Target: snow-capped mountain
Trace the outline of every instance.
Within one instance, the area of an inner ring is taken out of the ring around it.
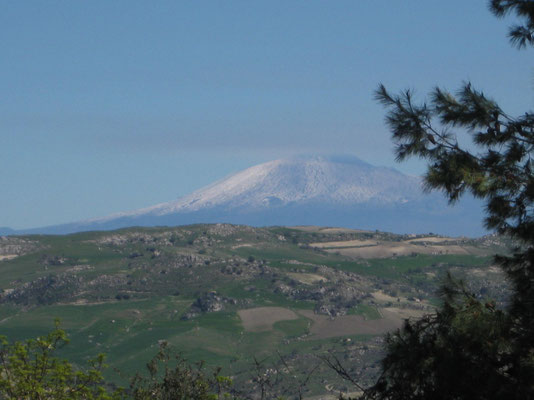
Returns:
[[[275,160],[254,166],[173,201],[138,210],[116,214],[106,217],[58,226],[39,229],[39,232],[63,233],[87,230],[108,229],[130,226],[173,225],[206,222],[224,222],[254,225],[322,225],[384,230],[402,233],[419,232],[433,232],[458,235],[478,235],[484,233],[481,227],[481,205],[468,201],[451,209],[440,194],[423,194],[420,178],[405,175],[391,168],[375,167],[354,157],[329,157],[315,156]]]
[[[372,203],[376,205],[383,205],[413,201],[421,197],[420,179],[406,176],[390,168],[376,168],[356,158],[340,157],[302,157],[276,160],[254,166],[172,202],[164,203],[127,213],[118,214],[109,218],[120,216],[161,215],[173,213],[194,212],[220,206],[226,210],[236,209],[243,210],[258,210],[270,207],[277,207],[297,203],[305,204],[318,203],[337,205],[346,205]]]

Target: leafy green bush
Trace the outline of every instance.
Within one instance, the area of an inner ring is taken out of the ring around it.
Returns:
[[[77,369],[66,360],[55,357],[54,353],[69,342],[65,332],[60,328],[57,320],[54,329],[47,335],[21,342],[10,343],[5,336],[0,336],[0,399],[18,399],[41,400],[50,399],[59,400],[63,399],[74,400],[80,399],[89,400],[101,400],[120,399],[122,395],[122,390],[109,391],[104,382],[102,372],[105,357],[102,353],[94,359],[89,361],[89,367],[86,371]]]
[[[146,365],[150,376],[146,377],[138,374],[132,379],[130,386],[130,394],[134,400],[212,400],[233,398],[229,393],[232,383],[231,379],[220,375],[218,369],[211,374],[206,373],[202,362],[192,366],[179,356],[172,357],[166,342],[161,342],[158,354]]]
[[[129,390],[113,389],[103,379],[102,370],[106,367],[104,363],[105,357],[102,353],[89,362],[89,368],[85,370],[78,369],[67,360],[55,357],[54,353],[70,342],[65,332],[61,328],[57,319],[54,329],[47,335],[21,342],[10,343],[5,336],[0,336],[0,399],[49,400],[117,400],[127,399],[142,400],[213,400],[234,398],[230,393],[232,379],[219,375],[219,369],[207,374],[202,364],[190,365],[181,357],[171,357],[166,341],[162,342],[158,353],[147,365],[149,376],[145,377],[138,373],[132,378]]]

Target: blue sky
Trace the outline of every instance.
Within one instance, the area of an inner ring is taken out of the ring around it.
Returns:
[[[534,82],[531,50],[521,51],[511,48],[505,34],[512,19],[498,20],[488,12],[485,1],[311,1],[125,1],[4,1],[0,15],[1,54],[0,75],[0,226],[23,228],[69,222],[142,207],[174,199],[239,170],[258,163],[300,153],[351,153],[373,164],[392,166],[411,174],[423,173],[422,163],[395,164],[389,134],[383,122],[384,111],[373,99],[373,91],[381,81],[393,91],[412,87],[422,98],[435,85],[455,90],[467,79],[499,102],[512,115],[532,109]]]

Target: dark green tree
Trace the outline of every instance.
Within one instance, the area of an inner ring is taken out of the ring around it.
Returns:
[[[386,338],[387,353],[382,363],[382,374],[374,386],[365,391],[364,398],[378,399],[534,399],[534,167],[532,159],[534,147],[534,114],[530,111],[516,117],[509,115],[493,100],[467,83],[455,94],[436,87],[431,94],[428,102],[416,103],[410,90],[393,96],[380,84],[375,96],[388,110],[386,121],[393,135],[398,161],[417,156],[428,161],[428,167],[424,179],[427,189],[442,190],[452,204],[467,191],[486,202],[486,227],[515,239],[517,247],[513,256],[497,256],[496,260],[503,270],[511,287],[511,295],[506,309],[497,309],[493,303],[480,301],[459,283],[450,278],[442,290],[444,305],[435,313],[415,322],[406,322],[403,328]],[[513,12],[523,24],[511,27],[509,35],[512,44],[522,49],[534,45],[534,0],[491,0],[488,7],[498,18]],[[463,147],[461,137],[470,138],[472,143]]]

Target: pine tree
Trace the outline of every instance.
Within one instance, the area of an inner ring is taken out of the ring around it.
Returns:
[[[517,117],[509,115],[493,100],[467,83],[455,94],[437,87],[431,94],[428,103],[415,103],[411,90],[393,96],[380,84],[375,96],[388,110],[386,121],[393,135],[398,161],[417,156],[428,161],[424,182],[427,188],[442,190],[452,204],[467,191],[484,201],[487,214],[485,221],[486,227],[514,239],[518,245],[513,256],[496,256],[496,262],[502,267],[511,287],[511,295],[506,309],[498,309],[493,302],[482,302],[451,277],[442,290],[444,305],[435,313],[415,322],[406,322],[403,328],[386,338],[387,352],[382,362],[382,374],[375,385],[366,391],[363,397],[373,399],[534,399],[534,167],[532,159],[534,148],[534,113],[529,112]],[[524,24],[511,27],[509,33],[511,44],[521,49],[534,46],[534,0],[491,0],[488,7],[498,18],[513,12]],[[473,145],[466,148],[458,144],[457,135],[465,131],[472,139]]]

